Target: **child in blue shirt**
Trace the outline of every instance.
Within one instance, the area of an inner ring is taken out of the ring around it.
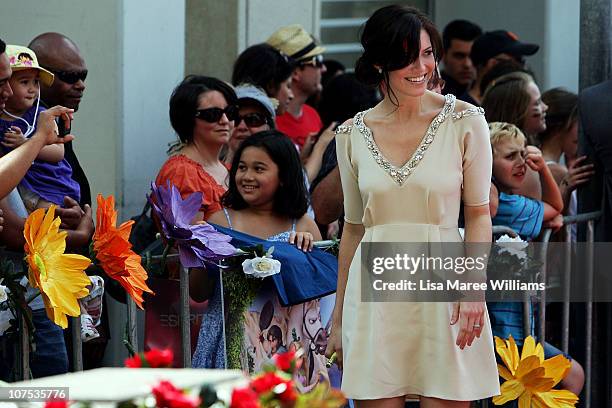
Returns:
[[[540,233],[544,222],[554,219],[563,209],[563,201],[556,182],[539,149],[533,146],[526,146],[526,138],[519,128],[512,124],[500,122],[489,123],[491,145],[493,152],[493,175],[499,194],[499,203],[496,214],[492,220],[492,224],[510,227],[520,235],[523,240],[528,241],[534,240]],[[535,310],[530,310],[532,323],[530,333],[523,333],[523,304],[519,302],[488,302],[487,306],[490,316],[493,334],[506,340],[511,334],[519,345],[527,335],[534,335]],[[528,169],[538,172],[542,189],[542,201],[537,200],[514,193],[523,185]],[[562,382],[562,386],[578,394],[582,388],[584,381],[584,373],[581,366],[573,359],[570,372]],[[545,358],[549,358],[562,352],[540,338],[544,347]]]

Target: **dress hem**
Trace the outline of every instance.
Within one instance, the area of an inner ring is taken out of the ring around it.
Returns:
[[[465,402],[472,401],[476,401],[489,398],[500,395],[500,392],[492,394],[493,393],[488,392],[474,396],[475,397],[440,395],[434,395],[434,393],[429,393],[412,389],[406,389],[403,391],[386,395],[364,396],[355,396],[342,389],[342,390],[347,398],[357,400],[374,400],[398,397],[403,396],[407,398],[419,398],[421,397],[434,398],[451,401],[460,401]]]

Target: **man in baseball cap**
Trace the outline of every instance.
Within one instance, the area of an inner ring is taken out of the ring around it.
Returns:
[[[472,88],[458,98],[475,105],[480,105],[481,99],[485,89],[480,89],[481,80],[490,69],[498,63],[504,61],[513,61],[517,63],[521,66],[525,65],[524,57],[534,55],[539,49],[539,45],[521,42],[516,34],[505,30],[498,30],[485,33],[476,39],[472,47],[470,57],[477,71],[477,77]]]
[[[308,32],[299,23],[280,28],[268,38],[267,43],[292,59],[297,63],[292,75],[292,89],[294,97],[291,101],[287,112],[277,117],[277,128],[291,138],[294,143],[301,149],[304,145],[309,136],[316,135],[322,127],[322,122],[316,110],[306,104],[306,100],[322,90],[321,77],[326,70],[322,55],[326,48],[320,46]]]

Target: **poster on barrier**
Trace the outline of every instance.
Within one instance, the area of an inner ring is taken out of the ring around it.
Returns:
[[[244,370],[253,373],[261,371],[265,365],[271,363],[275,354],[290,351],[294,351],[298,357],[298,367],[295,379],[299,390],[306,393],[322,381],[331,382],[333,386],[339,386],[338,371],[332,372],[326,366],[325,350],[327,346],[327,334],[330,330],[331,320],[335,299],[335,294],[287,307],[282,306],[275,291],[269,286],[260,291],[245,313],[244,324],[244,340],[241,352],[241,365]]]

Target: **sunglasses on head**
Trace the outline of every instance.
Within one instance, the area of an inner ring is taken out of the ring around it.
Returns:
[[[323,67],[323,57],[320,53],[319,55],[313,56],[312,58],[305,60],[303,60],[299,62],[300,66],[302,66],[309,65],[314,67],[319,68]]]
[[[236,121],[239,119],[239,115],[238,106],[230,105],[223,109],[216,107],[204,109],[197,110],[195,117],[203,120],[210,123],[215,123],[219,121],[222,117],[224,113],[229,121]]]
[[[68,84],[76,84],[79,80],[84,82],[88,74],[88,70],[76,71],[65,71],[57,70],[46,67],[44,67],[48,70],[53,73],[55,77],[64,82]]]
[[[238,124],[244,120],[246,126],[250,128],[263,126],[264,124],[268,123],[266,116],[260,113],[255,112],[244,115],[240,115],[236,123]]]

